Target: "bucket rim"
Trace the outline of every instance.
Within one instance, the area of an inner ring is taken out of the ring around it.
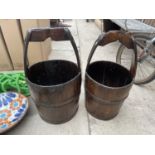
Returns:
[[[30,83],[39,87],[49,88],[50,87],[58,87],[63,86],[68,84],[68,83],[73,81],[81,75],[81,71],[79,70],[77,75],[75,77],[68,81],[60,84],[52,85],[47,85],[49,86],[45,85],[40,85],[30,81],[28,77],[26,77],[26,80]],[[51,59],[53,60],[41,61],[36,63],[30,66],[29,68],[33,67],[33,66],[43,62],[44,64],[44,62],[55,61],[61,61],[68,62],[74,64],[77,68],[78,70],[78,65],[77,64],[73,62],[68,60],[65,60],[61,59],[63,60],[59,59]]]
[[[104,87],[110,89],[115,89],[116,90],[126,88],[133,84],[134,79],[133,79],[131,75],[131,77],[132,79],[130,83],[126,85],[119,87],[112,87],[102,84],[95,80],[88,74],[87,69],[85,71],[85,82],[86,80],[86,76],[95,83],[102,87]],[[121,65],[111,61],[95,61],[89,64],[90,65],[94,64],[92,63],[101,62],[107,62],[115,64],[123,68],[129,72],[130,73],[125,67]]]

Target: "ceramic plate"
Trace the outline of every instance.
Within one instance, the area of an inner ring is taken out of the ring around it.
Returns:
[[[1,93],[0,96],[0,133],[2,133],[8,130],[14,126],[23,118],[27,111],[28,107],[28,101],[26,97],[18,93],[12,92],[8,92],[4,93]]]

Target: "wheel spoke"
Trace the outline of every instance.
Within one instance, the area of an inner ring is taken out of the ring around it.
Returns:
[[[141,64],[139,62],[139,69],[141,73],[142,77],[146,78],[145,77],[144,73],[141,67]]]
[[[146,57],[146,62],[147,62],[149,66],[155,68],[155,59],[150,56],[147,58]]]
[[[137,70],[135,78],[135,82],[138,84],[146,83],[148,82],[155,77],[155,58],[154,58],[150,55],[146,56],[147,52],[146,54],[145,51],[143,49],[144,46],[146,46],[146,40],[147,40],[143,35],[143,38],[137,38],[139,39],[138,43],[140,44],[138,45],[137,46],[137,55],[142,58],[145,58],[141,61],[138,61],[137,64]],[[130,68],[132,60],[133,54],[133,52],[129,52],[131,51],[124,46],[121,46],[118,51],[117,56],[117,63],[121,63],[120,64],[128,69]],[[143,47],[141,46],[143,45]]]
[[[141,65],[143,64],[139,63],[140,65],[141,70],[144,78],[148,77],[147,76],[145,71],[147,70]]]

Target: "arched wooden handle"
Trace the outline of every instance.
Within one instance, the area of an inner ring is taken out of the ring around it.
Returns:
[[[89,65],[93,55],[98,45],[99,46],[104,46],[108,44],[113,42],[118,41],[125,46],[130,49],[133,49],[134,56],[132,62],[130,69],[130,72],[133,78],[135,77],[137,65],[137,52],[136,45],[134,41],[134,40],[129,33],[127,33],[120,31],[110,31],[104,34],[101,34],[95,42],[92,48],[88,58],[86,70],[87,70],[88,66]]]
[[[45,39],[50,38],[55,41],[61,41],[70,40],[69,35],[71,35],[69,29],[67,28],[36,28],[28,30],[28,32],[30,35],[29,41],[37,42],[47,40]]]
[[[98,45],[103,46],[109,43],[117,41],[121,41],[119,42],[121,43],[125,46],[130,49],[134,49],[134,43],[133,39],[129,33],[125,33],[121,31],[110,31],[105,34],[100,35],[98,42]]]
[[[66,40],[70,41],[75,53],[76,57],[79,70],[81,73],[80,59],[77,47],[76,46],[74,39],[71,34],[68,28],[64,27],[66,28],[60,27],[62,28],[58,27],[60,28],[34,28],[27,31],[27,34],[25,39],[24,56],[24,68],[26,76],[28,75],[28,72],[29,66],[27,54],[28,52],[28,48],[29,42],[40,42],[46,40],[48,38],[50,38],[55,41],[68,41]]]

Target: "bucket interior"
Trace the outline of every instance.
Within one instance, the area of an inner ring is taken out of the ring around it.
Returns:
[[[28,79],[33,83],[40,85],[48,86],[51,85],[55,85],[62,84],[69,81],[74,78],[74,77],[78,75],[79,71],[79,70],[76,64],[72,62],[63,60],[52,60],[48,61],[40,62],[38,63],[33,65],[29,68],[28,75]]]
[[[125,68],[115,63],[107,61],[98,61],[91,63],[88,67],[87,72],[90,77],[99,83],[100,83],[107,86],[112,87],[121,87],[126,85],[132,82],[132,77],[129,71]]]

